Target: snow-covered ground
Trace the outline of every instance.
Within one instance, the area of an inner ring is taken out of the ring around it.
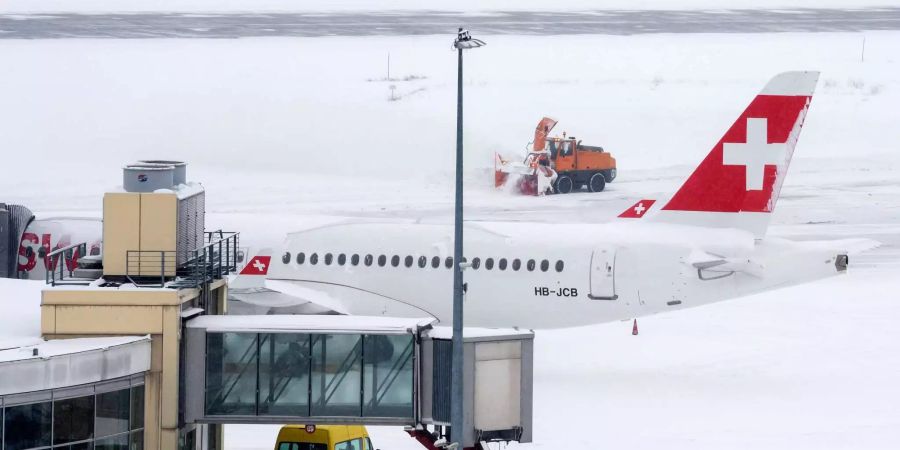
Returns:
[[[771,75],[787,69],[817,69],[823,72],[770,233],[795,239],[865,237],[882,241],[883,247],[851,260],[850,275],[702,308],[640,320],[641,336],[632,337],[630,322],[538,333],[535,396],[535,443],[521,448],[619,447],[640,448],[894,448],[900,440],[900,332],[894,323],[900,312],[896,292],[900,291],[900,135],[896,107],[900,102],[900,32],[859,34],[677,35],[546,37],[484,36],[490,45],[466,55],[467,214],[473,220],[605,221],[639,198],[659,198],[675,189]],[[447,38],[429,37],[118,41],[112,40],[0,41],[0,144],[4,164],[0,201],[26,204],[40,214],[99,215],[101,192],[121,182],[119,166],[140,157],[189,160],[188,177],[207,186],[208,225],[241,231],[243,244],[275,245],[286,232],[348,216],[449,221],[451,212],[456,60]],[[538,198],[509,196],[489,188],[492,152],[519,153],[542,114],[560,119],[559,129],[611,150],[619,161],[620,177],[603,193]],[[277,427],[229,427],[226,436],[230,450],[271,449]],[[375,428],[373,439],[382,450],[419,448],[397,428]],[[389,51],[393,81],[383,81]]]

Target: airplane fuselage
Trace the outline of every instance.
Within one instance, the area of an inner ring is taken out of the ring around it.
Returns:
[[[796,244],[755,241],[750,234],[735,230],[708,229],[675,225],[614,224],[586,225],[510,224],[468,224],[465,229],[465,321],[467,326],[547,328],[567,327],[627,319],[736,297],[801,279],[819,278],[835,272],[834,252],[800,247]],[[274,254],[268,278],[289,281],[339,298],[347,313],[360,315],[433,316],[448,324],[452,317],[452,226],[446,225],[378,223],[338,224],[288,235],[284,248]],[[699,270],[693,263],[710,258],[710,254],[763,267],[752,274],[731,268]],[[791,261],[808,263],[810,258],[820,260],[819,268],[800,275],[790,268]]]

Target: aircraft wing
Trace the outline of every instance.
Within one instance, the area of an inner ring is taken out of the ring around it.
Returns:
[[[228,299],[229,312],[236,314],[334,314],[347,315],[348,311],[341,302],[324,291],[283,281],[265,279],[271,258],[268,249],[264,253],[251,258],[238,274],[229,280]]]

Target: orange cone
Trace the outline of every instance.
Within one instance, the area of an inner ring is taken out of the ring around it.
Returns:
[[[636,319],[634,319],[633,326],[632,335],[636,335],[635,336],[639,334],[638,327]]]

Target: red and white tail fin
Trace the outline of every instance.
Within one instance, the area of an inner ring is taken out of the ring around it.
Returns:
[[[644,217],[651,208],[655,202],[655,200],[649,199],[644,199],[639,201],[621,213],[618,217],[621,218],[640,218]]]
[[[265,287],[265,282],[271,261],[271,249],[264,249],[248,260],[246,264],[234,279],[230,281],[229,287],[238,289],[251,288],[260,288]]]
[[[681,187],[652,220],[701,226],[737,228],[751,232],[759,239],[764,235],[773,212],[819,76],[818,72],[797,71],[782,73],[771,79],[724,135]]]

